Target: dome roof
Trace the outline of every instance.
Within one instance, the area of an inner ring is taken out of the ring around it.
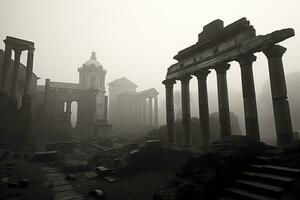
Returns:
[[[96,57],[96,53],[94,52],[92,52],[91,55],[90,60],[86,61],[83,65],[83,67],[91,67],[89,66],[95,67],[99,67],[103,68],[102,64],[98,61]]]

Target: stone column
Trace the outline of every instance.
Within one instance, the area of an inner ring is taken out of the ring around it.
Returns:
[[[18,101],[16,92],[18,80],[18,76],[19,68],[20,63],[21,51],[17,49],[14,49],[15,54],[14,59],[13,69],[12,80],[10,87],[9,96],[9,107],[11,111],[16,110],[18,107]]]
[[[229,108],[228,90],[227,86],[227,82],[226,71],[229,69],[230,65],[226,63],[220,63],[213,67],[216,70],[217,74],[217,78],[218,96],[219,114],[220,128],[220,132],[221,138],[224,138],[231,135],[230,113]]]
[[[11,59],[12,49],[9,44],[8,45],[5,41],[5,52],[3,65],[1,81],[1,92],[5,92],[6,90],[7,80],[9,69],[9,67]]]
[[[149,97],[149,103],[148,101],[149,105],[148,109],[149,113],[148,112],[149,119],[149,127],[151,127],[152,129],[153,125],[153,102],[152,97]]]
[[[16,95],[16,92],[18,80],[18,75],[20,63],[21,51],[22,50],[14,49],[15,54],[13,70],[12,84],[11,85],[10,94],[14,96]]]
[[[190,105],[190,99],[189,86],[189,82],[192,77],[191,76],[188,76],[180,78],[181,84],[181,90],[182,108],[182,119],[183,127],[184,141],[183,143],[185,147],[189,147],[192,145],[191,130],[190,124],[191,120]]]
[[[263,51],[268,59],[269,71],[271,90],[273,102],[273,106],[275,121],[277,136],[277,144],[281,146],[285,146],[291,144],[293,141],[293,133],[291,119],[288,99],[287,94],[286,84],[283,65],[282,57],[286,50],[287,49],[283,47],[278,45],[274,45]]]
[[[33,69],[33,59],[34,53],[33,55],[34,49],[30,49],[29,51],[28,49],[27,64],[25,78],[24,93],[23,91],[22,102],[21,109],[29,114],[31,113],[31,101],[30,90],[32,77]]]
[[[174,80],[167,80],[163,81],[163,83],[165,85],[166,91],[166,113],[167,131],[167,137],[168,145],[172,146],[175,145],[175,141],[174,124],[174,100],[173,89],[173,85],[177,82]]]
[[[146,100],[147,99],[143,98],[141,100],[141,120],[142,124],[141,122],[143,128],[145,128],[147,126],[146,121],[147,120],[146,113]]]
[[[109,96],[105,95],[104,100],[104,118],[105,122],[108,122],[108,97]]]
[[[66,111],[68,123],[69,121],[71,124],[71,98],[69,93],[68,95],[66,105]]]
[[[25,84],[24,91],[24,95],[26,95],[30,94],[30,89],[32,80],[33,66],[33,61],[34,53],[33,55],[34,49],[30,49],[31,50],[28,50],[27,64],[26,71]]]
[[[46,79],[45,81],[45,85],[44,98],[44,111],[47,112],[48,110],[48,100],[49,96],[50,84],[50,79]]]
[[[208,146],[209,144],[210,131],[209,126],[209,109],[208,104],[207,85],[207,77],[210,72],[209,70],[200,70],[202,71],[198,71],[195,75],[197,77],[198,81],[198,87],[199,107],[199,113],[200,133],[200,146]]]
[[[158,99],[157,95],[154,99],[154,103],[155,101],[154,106],[155,106],[154,113],[154,125],[156,129],[158,126]]]
[[[260,140],[259,128],[257,110],[256,98],[254,80],[253,75],[252,64],[256,59],[256,57],[252,54],[247,54],[239,57],[237,59],[240,65],[241,71],[242,89],[243,93],[244,113],[245,119],[246,135],[251,138],[258,141]]]

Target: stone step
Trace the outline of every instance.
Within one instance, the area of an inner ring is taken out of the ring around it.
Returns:
[[[260,172],[243,171],[242,173],[241,171],[241,177],[243,177],[246,179],[263,182],[264,183],[271,184],[287,188],[292,186],[294,182],[294,179],[289,177],[271,174]]]
[[[278,156],[256,156],[254,159],[255,163],[265,164],[268,163],[268,164],[273,162],[281,160],[280,159],[280,157]]]
[[[285,167],[283,167],[275,165],[250,165],[250,169],[256,171],[262,172],[266,172],[271,174],[287,176],[295,178],[296,177],[300,177],[300,169]]]
[[[282,187],[277,186],[260,182],[248,180],[242,179],[238,179],[234,180],[236,187],[246,190],[247,190],[250,192],[263,195],[264,196],[280,197],[282,195],[283,189]]]
[[[239,200],[278,200],[275,198],[267,197],[262,195],[250,192],[246,190],[241,189],[232,187],[229,187],[224,189],[225,193],[231,197],[235,198]]]

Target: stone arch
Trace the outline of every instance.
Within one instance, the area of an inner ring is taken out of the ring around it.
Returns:
[[[71,124],[73,128],[76,128],[77,123],[78,119],[78,101],[76,100],[72,100],[71,103]]]

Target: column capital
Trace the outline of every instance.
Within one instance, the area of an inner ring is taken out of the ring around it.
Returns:
[[[172,79],[167,79],[161,82],[167,87],[171,87],[170,86],[172,87],[176,82],[176,80]]]
[[[189,82],[192,78],[192,76],[188,75],[186,76],[181,77],[178,79],[182,82],[181,83],[185,84],[183,83],[189,83]]]
[[[256,62],[256,58],[257,58],[254,54],[250,53],[251,54],[243,54],[239,56],[235,59],[240,65],[241,66],[247,65],[248,64],[252,64],[255,60]]]
[[[206,79],[208,75],[211,71],[207,69],[203,70],[200,70],[194,73],[194,74],[197,78],[199,80],[206,80]]]
[[[230,68],[230,64],[226,63],[216,63],[218,64],[214,65],[214,68],[217,73],[224,73]]]
[[[22,52],[23,51],[17,48],[13,48],[15,55],[20,56]]]
[[[273,45],[271,46],[263,51],[263,52],[266,56],[268,59],[273,58],[281,58],[286,51],[287,49],[285,47],[278,45]]]

